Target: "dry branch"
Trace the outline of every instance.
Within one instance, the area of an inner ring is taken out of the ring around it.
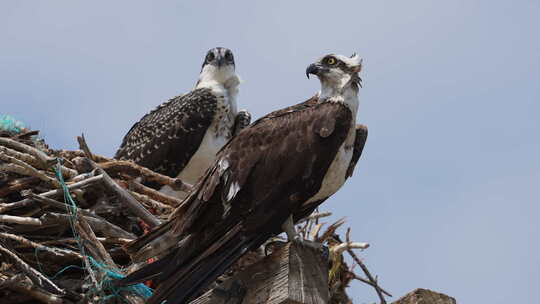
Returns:
[[[86,222],[84,218],[79,218],[76,224],[76,227],[79,232],[81,237],[84,241],[83,244],[91,254],[94,259],[108,267],[108,269],[119,273],[120,271],[118,267],[109,254],[105,248],[97,238],[88,222]],[[127,292],[121,292],[128,303],[143,303],[143,299],[135,295],[128,294]],[[102,277],[104,274],[101,274]]]
[[[125,245],[134,240],[132,239],[123,238],[101,237],[96,237],[96,239],[100,242],[105,245],[114,245],[120,247]],[[51,240],[41,242],[42,245],[56,245],[77,244],[78,240],[74,238],[63,238],[59,239]]]
[[[386,291],[376,284],[366,279],[361,277],[354,273],[352,273],[354,279],[358,280],[375,288],[379,288],[382,293],[390,297],[392,297],[392,295]]]
[[[81,157],[85,158],[86,156],[85,152],[80,150],[57,150],[53,152],[57,155],[57,156],[67,160],[72,160],[76,158],[81,158]],[[92,154],[94,158],[95,161],[100,163],[112,161],[113,159],[95,154]]]
[[[354,251],[348,247],[347,251],[351,256],[355,262],[357,264],[358,264],[368,279],[371,283],[370,285],[374,287],[380,300],[380,304],[385,304],[387,303],[382,290],[379,286],[377,280],[372,276],[367,267],[358,257]],[[347,243],[351,243],[350,238],[350,233],[351,229],[349,227],[347,230],[346,237],[346,241]]]
[[[120,199],[135,215],[139,217],[143,220],[151,227],[158,226],[161,222],[153,215],[147,210],[129,193],[115,182],[103,169],[99,168],[98,170],[103,176],[103,181],[106,186],[112,191],[117,194]]]
[[[137,216],[143,220],[151,227],[158,226],[161,222],[153,215],[147,210],[130,194],[116,183],[114,181],[107,173],[92,160],[93,156],[89,149],[83,136],[81,137],[77,137],[79,144],[83,150],[87,155],[91,164],[103,177],[103,182],[110,190],[116,194],[125,205],[128,208]]]
[[[34,218],[30,217],[13,216],[9,215],[0,215],[0,222],[6,223],[10,223],[24,225],[40,226],[43,225],[42,221],[39,219]]]
[[[60,248],[55,248],[46,246],[42,244],[37,243],[27,239],[21,236],[16,235],[2,232],[0,232],[0,238],[13,240],[29,247],[33,247],[38,251],[42,251],[47,252],[51,254],[60,259],[67,258],[82,259],[82,255],[74,251]]]
[[[132,190],[141,194],[145,195],[154,200],[160,201],[170,206],[174,207],[179,206],[182,202],[182,200],[176,198],[171,196],[166,195],[149,187],[143,185],[133,180],[129,182],[128,187]]]
[[[55,284],[46,277],[25,262],[15,254],[0,244],[0,253],[5,256],[9,258],[19,270],[24,272],[33,283],[50,292],[54,294],[59,295],[65,294],[65,291],[61,289]]]
[[[107,220],[91,217],[85,216],[81,214],[77,216],[84,219],[88,222],[92,229],[98,231],[104,235],[108,237],[117,238],[122,238],[135,239],[135,235],[132,234],[113,224],[106,221]],[[41,222],[48,225],[55,224],[61,224],[68,225],[71,217],[71,215],[56,213],[52,212],[48,212],[40,217]]]
[[[19,283],[21,281],[26,279],[26,276],[22,274],[17,274],[9,276],[1,272],[0,273],[0,289],[5,288],[9,288],[9,287]]]
[[[0,146],[0,155],[2,154],[13,157],[28,164],[29,165],[38,168],[40,168],[41,164],[35,157],[29,154],[19,152],[15,150],[2,146]]]
[[[42,151],[38,149],[9,138],[0,137],[0,145],[14,149],[24,152],[33,156],[40,161],[42,167],[46,168],[51,166],[55,162],[55,158],[49,156]]]
[[[13,209],[26,207],[34,203],[34,200],[31,198],[26,198],[16,202],[0,205],[0,213],[4,213],[8,211]],[[97,182],[102,180],[103,176],[98,174],[97,176],[91,177],[80,182],[75,183],[67,186],[69,190],[79,189],[93,184]],[[44,197],[54,197],[58,196],[63,195],[63,189],[56,189],[52,190],[38,194]]]
[[[189,192],[193,186],[183,182],[177,178],[172,178],[168,176],[157,173],[146,168],[138,165],[132,162],[128,161],[115,160],[104,163],[99,164],[100,167],[109,173],[114,175],[120,172],[134,176],[140,176],[144,178],[148,182],[154,182],[163,185],[169,185],[173,189],[177,191]]]
[[[40,181],[38,178],[34,177],[21,177],[23,178],[18,178],[10,181],[8,184],[3,187],[0,188],[0,197],[4,197],[11,193],[30,188],[33,184],[34,185]],[[1,206],[0,209],[1,211]]]
[[[37,287],[29,280],[27,278],[17,283],[11,285],[9,288],[22,294],[29,295],[30,297],[43,303],[54,304],[64,304],[73,303],[68,301],[60,296],[44,291]]]
[[[0,145],[17,150],[24,152],[31,155],[37,159],[40,164],[40,168],[44,169],[49,167],[53,165],[56,161],[55,157],[51,157],[46,154],[38,149],[30,146],[9,138],[0,137]],[[76,175],[76,171],[72,169],[61,166],[61,170],[63,175],[68,179],[71,177]]]
[[[336,254],[342,254],[344,251],[354,249],[361,249],[363,250],[368,248],[369,246],[369,244],[367,243],[351,242],[346,242],[333,247],[332,250],[335,251]]]
[[[36,169],[30,165],[25,162],[18,159],[14,157],[9,156],[5,154],[0,154],[0,159],[10,163],[5,164],[0,167],[7,171],[17,169],[11,172],[17,173],[22,175],[26,175],[36,177],[49,184],[54,187],[58,187],[60,186],[57,180],[48,176],[43,172]]]
[[[46,206],[51,206],[65,211],[67,207],[68,208],[69,208],[76,213],[79,214],[86,216],[99,218],[99,217],[87,210],[72,206],[66,204],[50,198],[32,193],[29,196],[29,197],[40,203],[41,203]]]
[[[159,211],[160,214],[165,213],[167,214],[172,212],[174,208],[170,206],[150,198],[147,196],[133,191],[129,191],[130,194],[134,197],[140,202],[148,208],[155,211]]]

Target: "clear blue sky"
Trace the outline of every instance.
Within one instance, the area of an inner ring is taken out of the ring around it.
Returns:
[[[244,78],[238,104],[258,117],[270,111],[305,100],[318,90],[318,81],[305,79],[305,68],[318,57],[329,52],[348,54],[357,51],[365,60],[359,121],[370,126],[368,143],[354,177],[323,207],[339,217],[347,216],[355,239],[373,245],[362,255],[369,267],[380,277],[380,283],[397,297],[417,287],[434,289],[456,297],[459,303],[530,303],[536,300],[540,277],[539,215],[540,211],[540,96],[539,83],[540,57],[540,2],[536,1],[267,1],[263,2],[203,1],[2,1],[0,7],[0,112],[14,115],[42,133],[52,148],[76,148],[75,136],[83,132],[94,151],[111,157],[130,126],[150,109],[169,98],[193,87],[206,50],[217,45],[231,48],[235,53],[238,73]],[[356,303],[372,303],[377,299],[373,291],[355,282],[350,291]]]

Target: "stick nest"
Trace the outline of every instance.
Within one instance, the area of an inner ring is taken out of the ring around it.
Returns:
[[[89,150],[83,138],[79,138],[81,150],[74,151],[50,149],[44,141],[36,138],[38,132],[24,129],[17,134],[0,131],[0,297],[3,303],[144,303],[145,296],[132,290],[115,290],[108,287],[109,271],[123,276],[133,263],[122,247],[166,219],[182,202],[176,198],[165,195],[155,190],[156,186],[169,185],[175,189],[188,190],[190,186],[177,179],[162,175],[130,162],[116,160],[93,154]],[[343,224],[342,220],[326,226],[318,221],[330,213],[318,213],[299,224],[299,229],[305,238],[324,243],[329,247],[330,257],[329,288],[333,303],[352,303],[345,292],[351,280],[357,279],[373,286],[384,302],[384,292],[351,249],[366,249],[368,244],[350,242],[348,233],[344,242],[335,231]],[[259,256],[248,253],[225,273],[239,271],[259,260]],[[354,273],[354,266],[349,267],[344,256],[345,251],[350,254],[354,265],[360,265],[366,277],[362,277]],[[64,180],[63,184],[59,179],[59,172]]]

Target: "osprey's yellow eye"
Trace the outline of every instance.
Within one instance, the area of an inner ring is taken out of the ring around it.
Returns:
[[[326,63],[329,65],[333,65],[337,63],[337,60],[333,57],[329,57],[326,59]]]

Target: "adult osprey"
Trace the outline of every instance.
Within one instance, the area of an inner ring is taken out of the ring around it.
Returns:
[[[125,285],[152,279],[158,281],[158,286],[148,303],[186,303],[222,273],[246,252],[259,247],[271,236],[285,231],[289,239],[302,242],[292,223],[310,214],[316,207],[339,189],[350,175],[360,155],[368,133],[366,127],[356,127],[356,118],[360,81],[361,59],[357,56],[348,57],[330,54],[308,67],[306,73],[317,75],[322,83],[321,91],[314,97],[303,103],[270,113],[239,133],[219,152],[215,162],[170,219],[150,233],[131,244],[128,248],[136,260],[142,260],[160,253],[167,253],[154,263],[147,265],[119,281],[117,285]]]
[[[217,152],[233,135],[236,131],[249,124],[250,116],[246,111],[237,112],[236,98],[240,81],[235,71],[235,65],[233,53],[225,48],[218,47],[209,50],[205,58],[199,78],[194,90],[188,93],[174,98],[162,104],[145,116],[129,130],[114,158],[125,160],[131,160],[138,164],[160,173],[173,177],[179,177],[183,182],[194,184],[214,160]],[[170,194],[184,196],[167,186],[161,191]]]

